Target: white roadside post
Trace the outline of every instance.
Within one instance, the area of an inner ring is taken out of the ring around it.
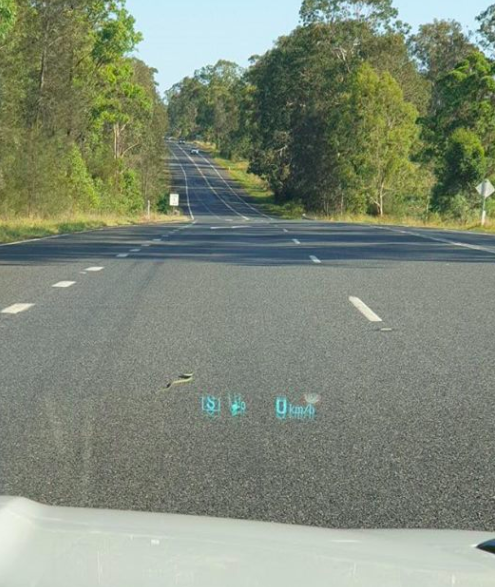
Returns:
[[[148,200],[147,205],[147,215],[149,221],[151,217],[151,204],[150,200]]]
[[[174,214],[176,214],[179,206],[180,204],[180,199],[179,194],[174,193],[170,193],[170,205],[174,210]]]
[[[482,197],[482,212],[481,225],[484,226],[486,222],[486,218],[487,214],[486,209],[486,202],[489,197],[495,193],[495,188],[489,179],[484,181],[476,188],[478,192]]]

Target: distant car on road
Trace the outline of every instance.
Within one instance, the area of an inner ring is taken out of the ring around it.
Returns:
[[[179,144],[181,145],[185,145],[186,144],[185,140],[179,140]]]
[[[190,150],[190,154],[193,155],[198,155],[200,154],[199,149],[195,148],[193,148]]]

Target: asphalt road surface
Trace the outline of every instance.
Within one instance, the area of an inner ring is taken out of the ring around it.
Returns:
[[[171,164],[184,212],[192,215],[195,224],[126,227],[0,247],[0,494],[19,495],[49,504],[143,510],[272,521],[332,527],[495,529],[495,264],[495,238],[483,235],[284,220],[265,216],[206,158],[174,145]],[[307,405],[308,395],[321,396],[314,419],[277,418],[276,399],[284,396],[295,406]],[[215,417],[203,412],[208,395],[221,400],[221,413]],[[232,416],[229,396],[245,404],[245,415]],[[182,374],[194,374],[194,381],[166,388]]]

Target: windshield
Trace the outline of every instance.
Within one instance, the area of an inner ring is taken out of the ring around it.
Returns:
[[[0,1],[0,495],[24,497],[48,505],[192,515],[339,529],[444,529],[492,532],[495,528],[494,314],[491,307],[495,284],[495,142],[495,8],[480,0],[468,3],[333,0],[159,2],[131,0]]]

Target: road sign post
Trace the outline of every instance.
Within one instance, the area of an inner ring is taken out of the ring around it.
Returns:
[[[488,198],[495,193],[495,188],[489,179],[484,181],[476,188],[478,192],[482,197],[482,210],[481,225],[484,226],[486,222],[487,211],[486,210],[486,203]]]
[[[482,211],[481,226],[485,226],[486,222],[486,199],[487,201],[486,192],[486,187],[483,188],[482,197]]]
[[[175,208],[179,207],[180,201],[180,199],[179,194],[173,193],[171,193],[170,196],[170,206]]]

